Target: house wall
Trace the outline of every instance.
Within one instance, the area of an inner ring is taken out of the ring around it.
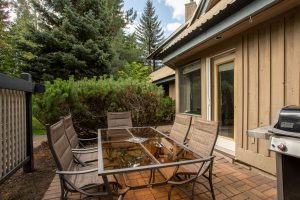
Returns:
[[[236,88],[238,92],[236,99],[237,114],[236,119],[237,124],[236,153],[236,158],[268,172],[275,173],[275,163],[274,154],[267,151],[268,141],[260,139],[249,138],[246,134],[246,130],[270,124],[276,119],[276,114],[280,108],[286,105],[299,105],[299,94],[300,44],[300,17],[299,12],[294,12],[284,15],[252,29],[242,34],[241,41],[237,46],[236,51],[236,82],[237,80]]]
[[[174,80],[174,82],[170,82],[169,85],[169,96],[173,99],[175,100],[176,98],[175,81]]]
[[[276,114],[279,109],[286,105],[299,105],[299,97],[300,51],[300,13],[295,9],[285,14],[263,23],[219,44],[197,53],[191,60],[201,59],[202,67],[202,117],[207,119],[206,73],[208,58],[231,49],[235,49],[235,125],[236,159],[249,164],[270,173],[275,174],[275,156],[272,152],[268,151],[268,140],[249,138],[246,133],[247,130],[261,126],[271,124],[276,118]],[[177,112],[179,111],[179,86],[178,67],[176,70],[176,82],[177,100],[176,104]]]
[[[167,66],[165,66],[155,71],[150,74],[150,77],[152,81],[156,81],[164,78],[175,74],[175,71],[171,68]]]

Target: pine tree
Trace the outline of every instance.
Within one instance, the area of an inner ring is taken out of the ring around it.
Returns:
[[[163,37],[164,33],[161,27],[161,23],[158,19],[158,17],[155,13],[155,9],[151,0],[147,0],[146,5],[145,7],[141,18],[139,24],[136,29],[136,33],[138,41],[141,47],[144,51],[143,59],[144,59],[155,50],[155,49],[164,39]],[[154,66],[154,62],[153,61],[153,65],[151,61],[147,63],[150,64],[148,65]]]
[[[23,70],[32,74],[35,79],[40,80],[50,80],[54,78],[58,78],[67,79],[69,75],[73,75],[76,79],[80,79],[84,77],[89,77],[98,76],[110,72],[110,65],[113,55],[111,47],[111,42],[121,27],[125,26],[122,13],[119,6],[122,5],[123,0],[39,0],[41,1],[32,0],[34,8],[39,18],[37,26],[31,25],[28,33],[25,38],[36,45],[28,45],[24,44],[19,47],[23,50],[32,53],[34,57],[25,61],[29,64]]]
[[[7,30],[9,25],[9,20],[8,1],[4,0],[0,0],[0,45],[3,46],[4,40],[7,34]]]
[[[6,0],[0,0],[0,72],[8,74],[12,74],[13,69],[12,60],[10,57],[12,51],[12,47],[9,43],[10,31],[9,10],[9,2]]]
[[[20,73],[20,69],[25,67],[24,66],[27,64],[23,62],[23,58],[30,59],[34,56],[32,54],[25,51],[23,51],[18,48],[20,44],[26,44],[26,46],[34,46],[34,44],[26,41],[24,37],[24,36],[28,31],[28,26],[29,24],[33,24],[37,21],[37,17],[34,15],[32,7],[30,5],[29,0],[15,0],[13,1],[11,0],[11,6],[15,13],[16,17],[13,22],[10,29],[10,33],[8,39],[8,41],[12,48],[11,47],[10,55],[8,55],[6,59],[11,64],[11,68],[10,73],[15,75],[19,75]]]
[[[120,30],[119,34],[117,35],[112,43],[112,47],[114,54],[114,56],[112,62],[112,71],[113,75],[116,75],[118,71],[122,70],[123,67],[128,63],[137,62],[141,62],[140,57],[141,59],[141,51],[138,46],[135,34],[128,34],[126,35],[123,30]]]

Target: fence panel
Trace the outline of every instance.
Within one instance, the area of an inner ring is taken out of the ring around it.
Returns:
[[[0,149],[0,184],[19,169],[20,167],[24,167],[24,171],[28,172],[32,171],[34,167],[33,158],[32,123],[31,96],[33,92],[43,92],[45,88],[41,85],[32,83],[30,74],[22,74],[23,79],[8,76],[0,73]]]
[[[17,167],[19,163],[26,159],[26,155],[25,154],[26,150],[26,146],[24,138],[26,137],[26,123],[25,125],[26,117],[25,113],[26,111],[25,106],[26,96],[24,91],[16,91],[5,89],[1,89],[0,98],[0,113],[1,111],[0,122],[1,126],[0,137],[1,144],[0,151],[0,156],[2,163],[0,171],[2,177],[6,176],[10,171]]]

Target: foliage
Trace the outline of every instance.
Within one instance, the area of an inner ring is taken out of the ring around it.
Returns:
[[[129,64],[125,64],[122,70],[118,71],[118,77],[126,79],[129,78],[140,80],[143,80],[150,81],[150,77],[149,75],[151,72],[151,68],[140,63],[134,62],[133,62]]]
[[[0,0],[0,47],[1,45],[1,40],[3,39],[6,34],[8,28],[9,22],[9,13],[8,9],[10,7],[8,7],[9,5],[7,0]]]
[[[158,118],[163,119],[166,121],[173,121],[175,112],[175,102],[171,97],[167,96],[165,97],[160,99],[160,106],[157,115]]]
[[[143,55],[144,59],[155,50],[158,45],[162,42],[164,38],[163,37],[164,33],[161,27],[161,23],[162,22],[158,21],[158,17],[155,13],[155,9],[151,0],[147,0],[140,22],[136,29],[136,33],[138,41],[141,47],[144,51],[143,50]],[[153,66],[151,62],[147,64]]]
[[[0,0],[0,72],[7,72],[11,74],[11,66],[10,68],[11,62],[10,64],[11,61],[7,59],[9,54],[10,54],[11,50],[12,49],[10,44],[8,43],[7,38],[9,35],[9,30],[10,26],[9,19],[9,5],[8,1],[4,0]]]
[[[32,9],[29,4],[29,0],[24,0],[12,1],[10,5],[12,9],[16,16],[14,21],[11,25],[5,38],[6,44],[5,48],[1,49],[1,57],[0,61],[1,71],[11,75],[18,76],[20,73],[20,69],[24,67],[25,63],[21,61],[25,58],[32,59],[33,55],[18,49],[19,44],[26,43],[24,36],[28,30],[27,28],[30,23],[37,21],[35,15],[31,13]],[[27,45],[35,45],[31,43],[27,43]]]
[[[45,126],[40,123],[34,116],[32,119],[32,131],[34,135],[45,135],[46,133]]]
[[[112,43],[112,49],[114,53],[114,58],[113,56],[111,67],[112,65],[112,73],[115,74],[127,63],[138,62],[140,61],[141,53],[141,52],[136,41],[136,38],[134,34],[132,34],[126,35],[123,30],[121,30]]]
[[[37,25],[30,25],[29,32],[25,37],[29,42],[37,45],[20,44],[22,50],[35,55],[29,59],[25,59],[28,65],[24,69],[24,71],[31,73],[36,80],[51,80],[57,77],[64,79],[72,74],[76,79],[109,73],[113,56],[113,52],[111,46],[112,42],[122,27],[124,27],[132,11],[128,12],[124,15],[121,9],[123,4],[123,0],[93,0],[71,1],[51,0],[53,1],[32,1],[39,18]]]
[[[72,113],[76,129],[81,133],[87,130],[106,127],[106,111],[131,111],[133,119],[134,126],[138,126],[153,125],[164,120],[169,120],[174,113],[174,101],[169,99],[164,100],[162,88],[155,85],[147,81],[143,81],[134,79],[120,79],[116,80],[108,77],[101,77],[99,78],[85,79],[75,82],[73,77],[68,80],[55,79],[53,83],[45,82],[46,90],[44,94],[35,95],[34,98],[33,112],[36,118],[44,124],[56,122],[62,116]]]

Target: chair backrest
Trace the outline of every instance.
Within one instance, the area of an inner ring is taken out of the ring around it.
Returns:
[[[65,134],[63,120],[60,120],[60,121],[50,126],[47,125],[47,135],[49,146],[57,166],[58,170],[63,171],[69,171],[73,169],[74,165],[73,158],[73,154],[71,148],[71,147]]]
[[[70,144],[72,149],[78,149],[79,147],[79,142],[78,137],[73,125],[72,119],[72,115],[71,114],[69,115],[64,117],[63,120],[64,127],[67,138]]]
[[[132,127],[132,123],[131,112],[107,112],[107,122],[108,128],[127,128]]]
[[[216,142],[219,130],[219,127],[218,122],[204,120],[197,117],[194,121],[193,129],[191,138],[189,141],[188,145],[194,152],[203,157],[211,156],[213,152]]]
[[[188,115],[178,114],[176,114],[175,120],[170,133],[170,137],[178,142],[183,143],[184,143],[188,134],[190,128],[191,122],[192,117]]]

